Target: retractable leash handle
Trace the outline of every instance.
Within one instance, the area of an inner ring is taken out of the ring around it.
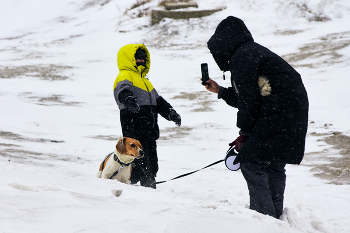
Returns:
[[[227,168],[232,171],[236,171],[240,169],[240,163],[234,163],[235,160],[238,154],[234,151],[235,146],[232,146],[227,152],[224,160]]]

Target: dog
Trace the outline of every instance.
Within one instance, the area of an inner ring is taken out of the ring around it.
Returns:
[[[131,163],[136,159],[140,159],[144,156],[144,152],[141,143],[137,140],[132,138],[126,137],[120,137],[117,142],[115,152],[108,155],[106,157],[99,167],[99,170],[96,176],[99,178],[110,179],[115,179],[123,183],[130,184],[130,180],[132,169]]]

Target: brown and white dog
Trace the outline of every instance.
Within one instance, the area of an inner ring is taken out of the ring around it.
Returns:
[[[131,164],[135,158],[136,159],[142,158],[144,154],[143,149],[141,143],[137,140],[132,138],[126,137],[120,137],[117,143],[115,152],[108,155],[101,164],[99,168],[99,171],[96,176],[99,178],[110,179],[115,179],[121,182],[128,184],[130,183],[130,179],[132,170]]]

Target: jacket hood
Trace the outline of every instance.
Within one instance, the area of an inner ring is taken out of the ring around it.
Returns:
[[[254,41],[252,36],[250,32],[242,20],[232,16],[230,16],[220,22],[216,29],[214,34],[207,43],[208,48],[217,64],[222,71],[229,71],[229,65],[228,63],[233,54],[239,46],[243,43],[250,41]]]
[[[119,51],[117,55],[117,60],[119,71],[126,70],[126,71],[130,71],[139,72],[142,77],[145,77],[148,73],[150,69],[150,64],[151,64],[149,51],[148,50],[144,44],[129,44],[124,46],[119,50]],[[137,66],[136,63],[135,54],[138,48],[144,49],[146,56],[145,66]]]

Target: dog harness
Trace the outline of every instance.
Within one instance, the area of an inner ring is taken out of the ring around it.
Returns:
[[[120,164],[121,165],[116,172],[112,174],[112,176],[108,179],[111,179],[118,174],[121,169],[125,167],[130,165],[131,163],[126,164],[120,161],[120,160],[116,154],[114,152],[114,160]]]

